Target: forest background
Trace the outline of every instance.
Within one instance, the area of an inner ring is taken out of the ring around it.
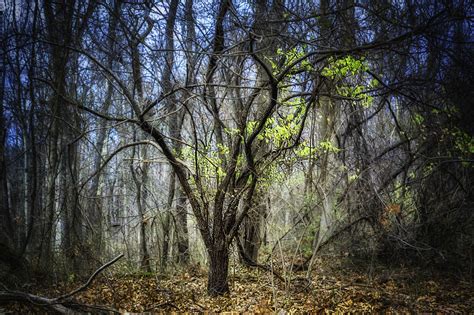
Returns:
[[[470,1],[402,1],[194,0],[146,1],[107,0],[71,1],[33,0],[29,1],[1,0],[0,5],[0,244],[1,300],[20,299],[31,283],[77,283],[119,254],[126,256],[115,267],[117,272],[164,277],[202,268],[210,297],[229,294],[229,264],[256,267],[280,281],[290,281],[298,271],[310,284],[313,273],[327,256],[339,260],[401,264],[444,271],[472,281],[474,262],[473,180],[474,176],[474,92],[473,7]]]

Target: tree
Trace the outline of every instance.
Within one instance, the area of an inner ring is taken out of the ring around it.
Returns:
[[[468,113],[466,102],[455,97],[463,88],[456,86],[457,58],[468,59],[469,49],[458,55],[450,55],[453,26],[457,26],[458,45],[465,47],[463,24],[469,11],[459,4],[368,3],[343,2],[257,1],[254,6],[241,1],[219,0],[196,3],[191,0],[163,2],[91,1],[86,3],[46,0],[20,6],[3,14],[14,26],[2,48],[2,69],[0,170],[2,227],[12,235],[7,247],[20,250],[29,258],[36,257],[42,269],[85,274],[85,259],[100,259],[121,248],[146,271],[151,271],[156,260],[165,268],[174,252],[179,263],[187,264],[200,243],[190,237],[196,225],[206,250],[209,267],[208,293],[215,296],[228,292],[228,267],[232,244],[238,239],[242,255],[255,265],[259,258],[260,235],[267,226],[262,217],[290,224],[292,214],[282,205],[272,202],[272,211],[265,206],[274,193],[285,194],[286,188],[275,186],[291,176],[292,204],[301,208],[297,221],[306,224],[305,231],[296,231],[305,247],[305,256],[315,257],[320,249],[348,230],[351,236],[348,247],[356,251],[356,245],[383,253],[392,238],[409,242],[431,235],[415,229],[416,224],[440,226],[442,222],[431,219],[426,204],[445,205],[434,196],[444,189],[437,185],[451,160],[442,159],[447,153],[460,158],[446,193],[470,184],[462,175],[469,160],[469,128],[456,129],[450,115],[454,115],[453,105]],[[443,138],[446,143],[436,148],[437,130],[452,127]],[[430,173],[427,165],[438,166],[443,172]],[[413,207],[418,221],[406,215]],[[272,242],[289,231],[271,235]],[[464,209],[464,203],[451,202],[457,207]],[[464,72],[462,78],[469,84],[469,76]],[[431,163],[431,159],[443,160],[442,164]],[[281,208],[284,214],[276,215],[275,208]],[[470,199],[467,189],[461,199]],[[155,223],[162,214],[164,222]],[[14,230],[15,220],[22,223]]]

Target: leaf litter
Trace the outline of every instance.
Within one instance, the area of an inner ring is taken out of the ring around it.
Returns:
[[[380,265],[376,271],[358,270],[321,262],[308,280],[305,272],[293,272],[284,283],[273,277],[271,273],[244,267],[236,264],[232,266],[229,275],[230,293],[222,297],[212,298],[206,294],[206,272],[201,269],[192,268],[178,272],[171,276],[161,278],[152,274],[122,274],[117,272],[101,276],[85,291],[78,294],[74,299],[78,303],[93,305],[103,305],[114,308],[122,313],[212,313],[235,314],[245,313],[262,314],[275,313],[279,314],[361,312],[375,312],[398,313],[405,312],[470,313],[474,312],[474,287],[472,282],[460,280],[446,274],[427,274],[426,270],[406,267],[387,268]],[[74,288],[73,284],[56,285],[54,289],[37,287],[32,293],[47,296],[57,296]],[[41,308],[12,303],[7,305],[6,312],[11,311],[17,313],[42,312]]]

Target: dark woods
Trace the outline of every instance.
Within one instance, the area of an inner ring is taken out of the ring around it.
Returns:
[[[94,270],[122,252],[126,255],[118,268],[165,274],[175,267],[202,264],[208,267],[208,293],[213,296],[229,292],[228,271],[234,253],[241,263],[270,271],[268,262],[282,263],[276,251],[283,251],[287,261],[295,262],[290,270],[305,270],[309,275],[321,252],[347,253],[354,259],[376,258],[385,263],[404,262],[472,277],[474,257],[474,112],[473,7],[469,1],[302,1],[282,0],[62,1],[40,0],[22,1],[4,0],[0,2],[0,274],[3,288],[18,289],[37,278],[49,283],[87,278]]]

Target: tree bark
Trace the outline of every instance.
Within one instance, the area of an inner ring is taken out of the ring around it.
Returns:
[[[210,296],[216,296],[223,295],[229,292],[228,277],[229,253],[229,249],[226,245],[224,241],[219,240],[208,250],[209,256],[209,264],[208,285],[207,289]],[[222,235],[223,239],[226,236]]]

